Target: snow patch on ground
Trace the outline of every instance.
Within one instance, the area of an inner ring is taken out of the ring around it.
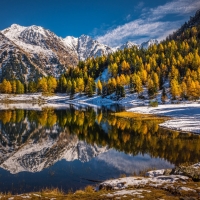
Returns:
[[[200,168],[200,162],[195,164],[194,163],[193,168],[197,168],[196,169]]]
[[[178,188],[179,191],[183,191],[196,192],[196,190],[186,187],[182,187]]]
[[[172,119],[165,122],[159,125],[162,127],[168,128],[176,130],[189,132],[200,133],[200,104],[198,103],[192,102],[194,103],[182,104],[172,104],[160,105],[157,107],[151,107],[145,106],[132,108],[127,110],[127,111],[147,114],[152,114],[165,116],[172,117]]]
[[[52,96],[44,96],[40,93],[31,94],[13,95],[1,94],[0,101],[4,101],[0,105],[0,109],[12,109],[16,108],[21,109],[41,109],[45,107],[62,108],[68,107],[70,103],[77,106],[90,106],[94,108],[99,108],[102,106],[109,106],[115,104],[117,104],[131,108],[126,111],[148,114],[152,114],[171,117],[171,119],[159,125],[162,127],[168,128],[180,131],[192,132],[196,133],[200,133],[200,103],[196,102],[183,102],[179,104],[164,104],[157,107],[149,107],[149,100],[146,99],[147,92],[145,89],[143,92],[144,100],[138,98],[138,94],[134,93],[127,93],[126,97],[116,100],[114,94],[104,98],[95,94],[91,98],[84,94],[75,94],[72,99],[68,94],[56,94]],[[11,102],[5,105],[5,100],[17,101],[15,102]]]
[[[156,177],[164,174],[165,170],[166,169],[160,169],[162,170],[157,170],[149,171],[145,174],[149,177]]]
[[[99,189],[106,188],[108,188],[116,190],[121,189],[125,189],[129,187],[142,186],[148,185],[151,184],[151,186],[156,186],[154,187],[160,186],[167,183],[174,183],[178,181],[186,182],[189,178],[185,176],[177,175],[172,175],[166,176],[162,175],[162,176],[148,178],[138,177],[128,177],[116,179],[110,180],[104,182],[99,185]]]
[[[140,198],[144,198],[144,196],[142,196],[142,193],[148,193],[152,192],[148,190],[136,189],[134,190],[122,190],[110,193],[103,195],[102,196],[112,197],[119,196],[129,195],[132,196],[136,196]]]

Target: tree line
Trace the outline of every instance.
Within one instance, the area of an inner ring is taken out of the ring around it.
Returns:
[[[65,73],[58,79],[51,77],[43,77],[34,82],[22,83],[18,80],[4,80],[0,85],[0,91],[3,93],[14,93],[18,94],[39,92],[48,93],[60,92],[69,94],[72,96],[76,93],[84,94],[91,96],[95,93],[104,97],[109,95],[115,93],[117,98],[124,97],[127,91],[132,93],[136,92],[141,97],[143,90],[146,86],[150,98],[154,98],[160,89],[162,92],[162,100],[165,101],[168,97],[166,93],[166,88],[170,88],[171,97],[174,99],[198,99],[200,96],[200,42],[199,38],[200,32],[200,25],[187,29],[175,40],[170,40],[168,39],[158,44],[151,45],[148,49],[139,49],[135,46],[127,49],[117,51],[107,56],[103,56],[95,58],[89,58],[85,61],[80,61],[77,67],[69,67]],[[107,76],[105,79],[105,73],[107,69]],[[164,85],[168,82],[168,86]]]

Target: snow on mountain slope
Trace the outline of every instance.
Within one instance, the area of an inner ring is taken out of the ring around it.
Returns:
[[[151,45],[156,44],[158,44],[158,40],[154,39],[151,39],[146,42],[143,42],[140,46],[140,48],[148,49]]]
[[[101,44],[97,41],[88,36],[83,35],[78,38],[72,36],[68,36],[64,39],[55,35],[54,33],[39,26],[35,26],[35,25],[27,27],[22,26],[15,24],[8,28],[2,31],[1,32],[8,38],[30,55],[31,61],[40,68],[43,72],[43,74],[50,75],[57,77],[66,70],[66,66],[76,66],[79,60],[84,60],[90,57],[95,57],[99,56],[106,55],[113,52],[113,49],[105,45]]]
[[[121,50],[122,50],[126,48],[132,48],[130,47],[136,46],[138,48],[141,46],[137,44],[130,41],[127,41],[127,42],[118,48]]]
[[[51,75],[55,77],[59,77],[63,73],[64,73],[68,66],[76,66],[79,60],[83,61],[90,57],[95,57],[109,54],[117,50],[126,48],[130,48],[136,46],[139,48],[148,48],[150,45],[159,43],[154,39],[150,40],[139,45],[129,41],[124,44],[118,48],[112,48],[103,44],[102,44],[97,41],[86,35],[81,35],[78,39],[72,36],[68,36],[64,39],[59,37],[49,30],[45,29],[42,27],[33,25],[33,26],[26,27],[15,24],[8,28],[0,32],[11,41],[13,42],[12,45],[19,49],[17,56],[14,56],[14,58],[21,57],[20,65],[17,71],[11,72],[14,68],[15,63],[10,61],[13,59],[7,59],[2,61],[3,57],[1,58],[0,63],[4,69],[0,69],[0,75],[2,70],[4,77],[10,79],[14,78],[18,78],[23,81],[27,81],[38,78],[41,75],[47,76]],[[38,73],[31,73],[35,67],[37,72]],[[4,46],[2,46],[0,50],[4,52]],[[25,59],[23,55],[27,55]],[[9,50],[5,52],[9,52]]]
[[[0,71],[1,71],[0,75],[0,79],[4,78],[9,79],[17,78],[21,80],[22,81],[33,80],[35,76],[36,77],[40,77],[42,75],[46,75],[38,66],[34,64],[30,58],[28,53],[27,53],[12,41],[0,32]]]
[[[72,36],[67,36],[67,37],[62,40],[64,40],[64,44],[68,47],[73,51],[76,53],[77,53],[78,43],[78,38],[76,38]]]
[[[23,30],[27,28],[26,27],[15,24],[12,24],[11,27],[8,28],[3,30],[4,31],[1,31],[3,34],[9,38],[12,38],[13,41],[15,38],[15,42],[17,40],[20,35],[22,31],[25,31]]]
[[[29,54],[31,61],[41,69],[45,74],[50,75],[57,77],[66,70],[66,66],[73,66],[77,65],[78,61],[78,57],[75,52],[66,46],[62,38],[58,37],[54,33],[39,26],[34,26],[25,27],[14,24],[10,27],[2,31],[2,33],[22,49]]]
[[[116,50],[114,51],[121,50],[122,50],[126,48],[130,48],[134,46],[138,47],[136,48],[141,48],[148,49],[151,45],[156,44],[158,44],[158,41],[155,39],[151,39],[147,41],[142,43],[141,45],[140,43],[140,45],[130,41],[128,41],[122,45],[118,47],[113,48]]]
[[[64,39],[65,45],[74,51],[76,51],[77,54],[79,58],[79,60],[85,60],[90,57],[95,57],[105,55],[109,55],[107,54],[111,53],[115,51],[111,48],[105,45],[101,44],[97,41],[86,35],[82,35],[78,38],[75,38],[71,36],[68,36]]]
[[[77,49],[79,57],[80,60],[84,60],[89,57],[95,57],[104,55],[108,55],[108,54],[113,52],[112,48],[109,47],[105,45],[99,43],[98,41],[94,40],[90,37],[85,35],[81,35],[78,39],[78,49]]]

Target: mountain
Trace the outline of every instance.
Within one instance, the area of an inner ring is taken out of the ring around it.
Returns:
[[[86,35],[81,35],[80,37],[76,38],[72,36],[68,36],[64,39],[58,36],[49,30],[45,29],[42,27],[33,25],[33,26],[26,27],[15,24],[8,28],[0,32],[0,79],[5,78],[9,80],[12,79],[19,79],[23,82],[34,80],[42,76],[51,76],[58,77],[66,71],[67,67],[72,66],[77,66],[79,60],[83,61],[91,57],[95,57],[105,55],[112,53],[117,50],[106,45],[102,44],[97,41]],[[133,46],[141,47],[133,42],[128,41],[118,49],[129,48]],[[149,40],[141,45],[142,48],[147,48],[151,45],[159,42],[156,40]]]
[[[64,40],[64,44],[73,51],[77,54],[78,57],[78,38],[76,38],[72,36],[67,36],[67,37],[62,40]]]
[[[128,41],[119,47],[117,47],[116,46],[115,51],[120,50],[122,50],[126,48],[133,48],[131,47],[135,46],[139,49],[140,48],[148,49],[151,45],[156,44],[158,44],[158,41],[155,39],[151,39],[147,41],[142,43],[141,45],[140,43],[140,45],[130,41]]]
[[[33,77],[39,77],[43,75],[46,75],[31,59],[29,54],[22,49],[12,41],[6,37],[6,36],[1,33],[0,34],[0,79],[4,78],[9,79],[13,79],[17,78],[23,81],[32,80],[35,78]]]
[[[130,47],[136,46],[138,48],[141,46],[137,44],[130,41],[127,41],[127,42],[118,48],[121,50],[122,50],[126,48],[132,48]]]
[[[140,46],[140,48],[147,49],[152,45],[154,44],[158,44],[158,40],[154,39],[151,39],[146,42],[143,42]]]
[[[9,79],[19,79],[23,82],[34,80],[42,76],[50,76],[59,77],[63,73],[64,73],[68,66],[76,66],[79,60],[85,61],[84,60],[90,57],[95,57],[99,56],[106,55],[113,52],[113,49],[105,45],[101,44],[97,41],[88,36],[83,35],[78,38],[68,36],[64,39],[56,35],[52,32],[42,27],[33,25],[33,26],[26,27],[15,24],[8,28],[1,31],[0,38],[1,38],[0,45],[0,79],[4,78]]]
[[[68,36],[64,39],[55,35],[54,33],[39,26],[34,25],[29,27],[25,27],[15,24],[12,25],[12,26],[2,31],[3,34],[21,48],[25,51],[29,53],[34,58],[37,54],[37,60],[39,56],[43,56],[47,64],[51,65],[51,63],[55,64],[72,65],[76,65],[79,60],[84,60],[90,57],[95,57],[108,54],[113,52],[113,49],[106,45],[102,44],[97,41],[86,35],[81,35],[78,39],[72,36]]]
[[[67,66],[73,66],[77,65],[78,61],[78,57],[77,57],[76,53],[66,46],[62,38],[60,38],[50,31],[38,26],[25,27],[14,24],[12,26],[0,32],[11,41],[19,48],[25,52],[28,58],[34,66],[35,65],[40,70],[41,74],[46,76],[51,75],[57,77],[65,71]],[[25,76],[26,76],[25,80],[31,80],[32,76],[30,77],[28,73],[24,73],[24,71],[20,72]],[[14,71],[15,75],[17,73]]]
[[[102,44],[97,41],[86,35],[81,35],[79,38],[75,38],[71,36],[67,36],[64,40],[65,41],[65,45],[71,49],[71,50],[75,51],[78,56],[79,60],[83,61],[90,57],[95,57],[104,55],[108,55],[108,54],[113,52],[113,49],[110,47],[106,45]]]

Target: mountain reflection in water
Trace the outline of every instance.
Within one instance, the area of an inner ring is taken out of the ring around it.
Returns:
[[[77,189],[83,187],[87,184],[93,184],[85,179],[100,180],[104,180],[110,178],[117,177],[121,174],[125,174],[129,175],[150,168],[169,168],[187,162],[199,162],[200,152],[200,135],[186,134],[182,134],[177,132],[159,128],[159,121],[147,120],[149,121],[127,119],[114,116],[108,110],[102,109],[95,110],[91,108],[77,109],[71,107],[64,110],[45,109],[41,111],[29,110],[10,110],[0,111],[0,174],[1,178],[0,187],[1,192],[5,192],[10,191],[16,193],[38,190],[48,187],[58,187],[66,191],[70,189]]]

